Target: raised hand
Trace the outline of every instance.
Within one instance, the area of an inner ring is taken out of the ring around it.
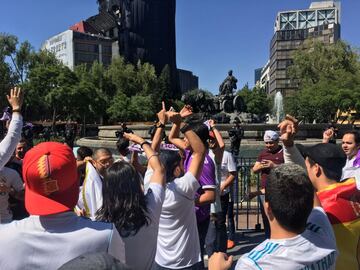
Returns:
[[[7,95],[7,97],[8,101],[11,106],[13,111],[16,111],[20,113],[23,102],[23,92],[20,87],[14,87],[14,88],[10,90],[10,95]]]
[[[181,109],[180,114],[182,118],[185,118],[189,116],[193,113],[193,109],[190,105],[186,105]]]
[[[157,114],[158,119],[160,123],[165,125],[167,121],[167,115],[165,106],[165,102],[163,100],[162,105],[162,110],[160,110]]]
[[[168,119],[172,122],[176,124],[180,124],[182,120],[182,118],[180,114],[180,113],[168,111],[167,113]]]
[[[294,142],[294,138],[296,133],[297,133],[298,127],[298,120],[293,117],[289,115],[286,115],[285,120],[282,121],[278,126],[281,135],[280,138],[285,146],[292,146]]]
[[[332,128],[328,129],[323,132],[323,141],[321,142],[325,143],[328,143],[333,136],[334,134],[334,132]]]

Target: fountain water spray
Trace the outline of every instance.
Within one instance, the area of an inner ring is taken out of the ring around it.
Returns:
[[[283,97],[280,91],[279,91],[275,94],[274,103],[273,112],[275,117],[276,123],[280,123],[280,122],[284,117],[283,99]]]

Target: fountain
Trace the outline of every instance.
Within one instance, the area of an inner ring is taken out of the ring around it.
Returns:
[[[274,111],[275,119],[276,123],[280,123],[280,122],[284,117],[283,99],[283,97],[280,91],[278,91],[275,95],[274,102],[273,113]]]

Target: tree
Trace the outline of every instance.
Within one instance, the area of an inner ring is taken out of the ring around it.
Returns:
[[[29,42],[26,41],[18,45],[18,40],[15,36],[3,33],[1,33],[0,36],[0,95],[3,96],[8,93],[9,89],[14,85],[25,81],[28,70],[31,54],[33,50]],[[6,106],[7,104],[4,99],[0,99],[0,107]]]
[[[170,69],[169,65],[165,65],[158,79],[158,90],[156,94],[157,98],[155,101],[157,105],[161,104],[162,101],[164,101],[168,104],[170,99],[171,99],[170,93],[171,95],[171,80]]]
[[[285,99],[285,110],[289,113],[308,122],[316,121],[321,122],[337,121],[336,116],[338,110],[345,112],[353,110],[360,112],[360,68],[359,55],[356,51],[343,41],[339,41],[334,44],[326,45],[320,42],[312,41],[307,41],[302,48],[294,53],[294,64],[287,69],[292,79],[298,83],[300,89],[293,96]]]
[[[12,35],[6,34],[0,34],[0,55],[2,55],[4,60],[7,56],[10,60],[11,65],[9,66],[16,77],[19,81],[19,82],[24,83],[26,78],[27,72],[30,64],[31,58],[31,54],[33,53],[33,49],[31,45],[28,41],[25,41],[18,46],[18,41],[17,37]]]
[[[127,64],[124,59],[125,58],[120,57],[113,60],[106,73],[106,76],[111,82],[115,87],[116,93],[120,92],[124,93],[128,97],[130,97],[137,94],[142,90],[138,88],[137,80],[137,76],[135,67],[131,64]]]
[[[251,91],[248,85],[247,83],[241,90],[239,90],[237,94],[243,98],[246,107],[245,111],[249,113],[255,114],[260,116],[270,112],[271,110],[271,106],[272,102],[271,102],[270,98],[268,98],[264,90],[258,87],[254,87]]]
[[[74,112],[73,107],[74,101],[73,94],[75,91],[74,87],[79,83],[75,73],[56,59],[55,55],[46,51],[41,51],[41,52],[34,54],[29,65],[29,70],[27,80],[24,84],[27,93],[25,97],[25,102],[26,106],[25,110],[25,114],[33,119],[37,119],[52,118],[54,125],[57,118],[70,118]]]

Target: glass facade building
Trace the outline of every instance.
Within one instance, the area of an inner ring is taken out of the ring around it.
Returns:
[[[288,77],[287,69],[293,62],[292,53],[299,48],[306,39],[311,39],[318,40],[326,44],[330,44],[336,42],[340,37],[340,3],[331,1],[324,2],[316,2],[312,3],[309,9],[292,11],[279,12],[276,19],[275,26],[275,32],[270,44],[270,79],[268,93],[272,95],[279,91],[285,95],[297,90],[297,84]]]

